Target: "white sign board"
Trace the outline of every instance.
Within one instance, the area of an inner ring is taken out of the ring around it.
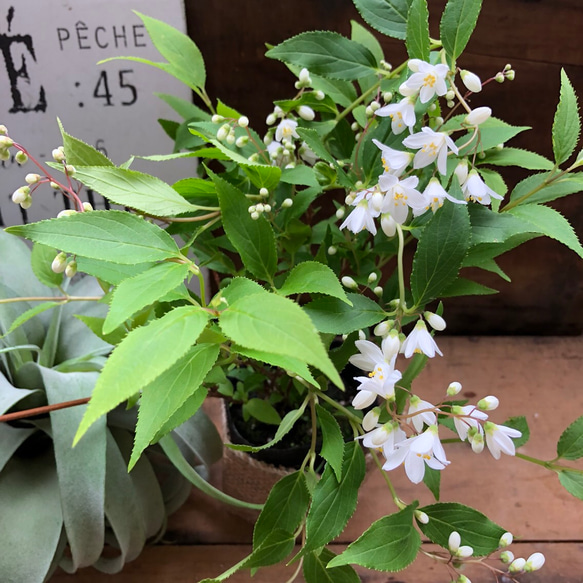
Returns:
[[[97,66],[98,61],[115,56],[134,56],[155,61],[163,60],[152,44],[141,21],[132,9],[164,21],[181,30],[186,30],[183,2],[177,0],[0,0],[0,123],[7,126],[11,138],[22,145],[41,162],[51,160],[51,151],[62,143],[56,119],[60,118],[66,131],[106,153],[118,165],[133,155],[171,153],[172,143],[157,122],[158,118],[181,120],[154,92],[167,93],[190,100],[190,90],[162,71],[140,63],[119,60]],[[33,205],[26,212],[9,200],[15,189],[23,185],[25,174],[36,171],[30,161],[22,168],[12,160],[0,163],[0,227],[53,217],[65,207],[62,197],[43,184],[33,195]],[[180,160],[173,163],[140,165],[135,168],[155,174],[170,183],[192,174],[195,166],[193,160]],[[98,208],[107,208],[107,202],[94,192],[83,195]]]

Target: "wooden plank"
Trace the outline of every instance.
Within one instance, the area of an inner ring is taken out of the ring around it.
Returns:
[[[51,583],[194,583],[202,578],[216,576],[233,564],[240,560],[250,551],[250,547],[243,545],[202,545],[198,546],[153,547],[149,549],[135,561],[127,565],[122,573],[113,576],[100,573],[92,569],[84,569],[73,575],[69,575],[59,572],[51,579]],[[523,577],[524,583],[580,583],[583,570],[583,543],[516,543],[511,546],[516,556],[528,557],[532,552],[543,552],[547,560],[542,570]],[[399,573],[381,573],[357,567],[363,583],[445,583],[450,581],[446,567],[421,554],[414,564]],[[295,566],[288,567],[278,566],[261,569],[252,577],[246,572],[237,573],[227,580],[233,583],[284,583],[292,576]],[[475,583],[494,583],[495,577],[487,568],[479,565],[470,565],[463,572]],[[345,545],[334,545],[333,550],[338,553],[345,549]],[[439,550],[435,545],[423,545],[426,551]],[[488,561],[496,568],[502,565],[497,561]],[[300,575],[295,581],[301,583],[305,579]],[[502,583],[510,580],[500,579]]]

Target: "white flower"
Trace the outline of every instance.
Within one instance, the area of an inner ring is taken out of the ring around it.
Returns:
[[[437,345],[428,331],[425,323],[420,319],[403,343],[401,347],[401,351],[407,359],[416,353],[422,353],[431,358],[435,356],[436,353],[443,356]]]
[[[368,189],[359,192],[350,204],[356,207],[346,218],[340,226],[340,230],[347,228],[352,232],[356,234],[365,229],[374,235],[377,231],[375,223],[373,219],[379,216],[381,210],[374,208],[373,199],[374,189]]]
[[[443,96],[447,91],[447,86],[445,80],[450,68],[444,64],[432,65],[426,62],[415,59],[413,63],[409,62],[409,67],[414,71],[413,75],[403,84],[405,92],[412,91],[419,91],[419,96],[421,103],[427,103],[434,95]]]
[[[295,138],[300,138],[296,131],[298,123],[296,121],[288,119],[283,119],[278,125],[276,129],[275,136],[276,141],[280,142],[283,141],[291,141],[292,137]]]
[[[480,433],[482,432],[482,427],[481,422],[488,420],[488,415],[476,409],[476,407],[472,405],[467,405],[465,406],[455,406],[452,408],[452,412],[455,416],[454,421],[455,428],[461,440],[464,441],[468,438],[468,432],[472,427]]]
[[[445,175],[447,171],[447,161],[448,149],[457,154],[459,150],[449,135],[443,132],[437,132],[427,127],[423,127],[421,132],[416,133],[409,136],[403,140],[403,145],[409,148],[418,149],[413,161],[413,165],[416,169],[425,167],[437,160],[437,166],[440,173]]]
[[[489,205],[492,197],[493,198],[500,200],[504,197],[498,194],[486,185],[476,170],[475,169],[470,171],[465,181],[461,186],[464,197],[466,201],[473,201],[485,205]]]
[[[411,176],[402,180],[392,174],[383,174],[379,179],[379,188],[385,194],[381,210],[383,214],[389,213],[397,224],[401,224],[406,221],[410,207],[414,209],[424,205],[424,199],[422,194],[415,188],[418,184],[419,180],[416,176]]]
[[[382,117],[386,117],[387,116],[391,118],[391,128],[393,133],[398,135],[404,131],[407,127],[412,128],[416,122],[414,107],[414,101],[411,97],[406,97],[397,104],[389,104],[376,110],[375,115]]]
[[[278,141],[271,141],[267,146],[267,151],[269,155],[271,160],[275,163],[282,156],[283,152],[283,148],[282,144]]]
[[[318,161],[318,157],[304,141],[300,146],[298,151],[300,158],[310,165],[314,165]]]
[[[416,431],[419,433],[423,430],[423,425],[425,424],[429,426],[436,424],[437,419],[434,411],[438,411],[438,409],[432,404],[419,398],[418,396],[414,395],[410,398],[410,403],[407,415],[411,417],[411,421]]]
[[[382,448],[385,458],[393,453],[397,444],[405,440],[406,440],[406,433],[399,427],[398,423],[394,421],[391,421],[358,438],[359,439],[363,439],[364,446],[373,449]]]
[[[488,120],[491,116],[492,112],[491,108],[487,107],[478,107],[470,112],[466,117],[464,121],[468,124],[472,126],[477,126]]]
[[[447,192],[443,187],[438,179],[434,177],[430,179],[423,193],[426,205],[421,211],[417,210],[414,210],[414,215],[416,216],[430,209],[435,213],[443,204],[445,199],[457,204],[468,204],[464,201],[456,199],[447,193]]]
[[[468,90],[474,93],[480,92],[482,89],[482,84],[480,78],[476,74],[471,72],[467,70],[463,70],[460,72],[462,81]]]
[[[373,139],[372,142],[381,150],[382,154],[381,154],[383,166],[385,173],[393,174],[397,176],[401,174],[402,172],[411,162],[413,155],[407,152],[395,150],[381,143],[379,140]]]
[[[450,462],[446,459],[445,454],[438,435],[438,429],[436,425],[432,425],[424,433],[407,439],[396,444],[396,450],[388,456],[383,467],[384,470],[389,471],[403,464],[408,478],[416,484],[422,481],[425,471],[425,463],[433,469],[440,470],[444,469]]]
[[[501,425],[498,425],[488,421],[484,424],[484,429],[486,437],[486,443],[492,455],[496,459],[500,459],[502,453],[513,456],[515,455],[515,446],[511,438],[520,438],[523,434],[518,430]]]
[[[360,391],[365,391],[382,397],[388,400],[393,400],[395,391],[394,388],[396,382],[400,380],[402,376],[400,371],[394,369],[392,365],[385,362],[378,362],[368,376],[364,377],[355,377],[355,380],[360,382],[358,389]]]
[[[545,562],[545,558],[543,554],[539,552],[536,552],[529,556],[524,567],[524,572],[530,572],[535,571],[541,569]]]

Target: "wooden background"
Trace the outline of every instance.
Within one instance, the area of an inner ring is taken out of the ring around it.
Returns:
[[[510,62],[516,71],[516,81],[500,85],[493,83],[473,100],[473,105],[489,104],[496,115],[514,125],[527,125],[535,128],[512,141],[512,146],[528,148],[551,158],[551,126],[558,98],[561,66],[565,68],[576,90],[583,96],[583,46],[580,39],[583,22],[583,2],[579,0],[484,0],[478,26],[459,65],[477,73],[483,79],[490,77]],[[349,37],[351,18],[362,22],[351,0],[251,0],[234,2],[230,0],[185,0],[189,33],[204,54],[208,73],[207,92],[249,116],[253,126],[261,131],[274,99],[288,98],[293,92],[293,77],[282,63],[264,57],[265,43],[276,44],[305,30],[335,30]],[[445,314],[451,334],[579,334],[583,329],[582,261],[574,254],[554,240],[538,239],[529,242],[500,261],[501,266],[513,280],[512,284],[480,271],[478,281],[502,291],[498,295],[448,300]],[[583,195],[574,195],[569,199],[553,203],[571,222],[577,233],[583,233]],[[382,38],[386,60],[399,64],[406,56],[401,41]],[[434,37],[438,35],[438,20],[446,0],[430,0],[430,23]],[[502,170],[510,188],[525,175],[519,171]]]

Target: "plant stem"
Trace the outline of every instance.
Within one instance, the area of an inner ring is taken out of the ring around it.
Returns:
[[[377,466],[382,473],[385,481],[390,491],[393,501],[399,509],[403,509],[405,506],[401,500],[398,496],[390,479],[387,472],[382,469],[382,465],[375,450],[371,449],[370,448],[370,452]]]
[[[583,469],[572,468],[570,467],[555,463],[552,461],[546,461],[523,454],[519,453],[516,453],[515,456],[516,457],[535,464],[546,468],[553,471],[567,471],[580,474],[583,474]]]
[[[89,402],[90,398],[88,397],[45,406],[25,410],[7,414],[0,416],[0,422],[6,422],[30,417],[48,413],[52,411],[68,408],[85,404]]]
[[[70,296],[65,295],[60,297],[50,296],[42,296],[24,297],[12,298],[0,299],[0,304],[5,304],[18,302],[41,301],[53,301],[57,302],[80,301],[100,301],[102,298],[102,296]]]
[[[311,390],[309,402],[310,400],[311,424],[311,430],[310,459],[310,469],[312,473],[315,473],[314,467],[316,458],[317,436],[317,418],[315,404],[316,406],[316,397],[315,393]]]
[[[396,225],[397,231],[399,244],[397,256],[397,262],[399,289],[399,306],[403,311],[406,309],[405,296],[404,270],[403,265],[404,243],[404,239],[403,232],[400,225],[398,224]]]
[[[343,413],[347,418],[352,420],[360,424],[362,420],[343,406],[330,397],[320,390],[316,388],[315,392],[317,396],[325,401],[335,408]]]

